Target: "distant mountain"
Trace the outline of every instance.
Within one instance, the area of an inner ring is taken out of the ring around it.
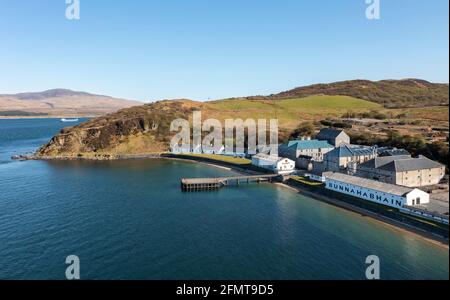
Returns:
[[[100,96],[98,95],[94,95],[89,93],[73,91],[68,89],[51,89],[53,90],[49,90],[41,92],[21,93],[10,95],[0,95],[0,97],[5,97],[12,96],[18,99],[23,100],[42,100],[48,98],[64,97],[69,96]]]
[[[356,80],[338,82],[327,84],[318,84],[297,88],[277,94],[266,97],[249,97],[249,99],[267,98],[276,100],[281,99],[301,98],[316,95],[333,95],[348,96],[365,100],[377,103],[389,108],[416,107],[421,107],[445,105],[449,105],[449,84],[431,83],[425,80],[415,79],[405,79],[403,80],[384,80],[380,81]]]
[[[48,91],[30,93],[8,94],[0,95],[0,115],[9,116],[13,115],[26,116],[34,115],[65,116],[97,116],[111,113],[123,108],[127,108],[138,105],[142,105],[141,102],[119,99],[107,96],[91,94],[86,92],[82,92],[65,89],[53,89]]]

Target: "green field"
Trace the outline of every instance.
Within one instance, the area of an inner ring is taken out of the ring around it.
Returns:
[[[350,109],[361,110],[382,109],[381,105],[368,101],[345,96],[311,96],[303,98],[280,100],[254,100],[240,99],[219,101],[208,103],[208,107],[212,109],[237,111],[248,110],[270,111],[275,109],[280,110],[289,110],[309,112],[317,112],[325,110],[334,111],[338,110],[342,111],[346,111]]]
[[[255,119],[260,118],[277,118],[282,127],[294,127],[300,122],[306,120],[316,120],[332,116],[339,117],[343,114],[349,111],[356,112],[364,112],[374,110],[385,110],[382,106],[372,102],[345,96],[312,96],[303,98],[280,100],[259,100],[237,99],[231,99],[206,103],[203,108],[208,116],[219,119],[236,118],[240,118],[244,119],[251,118]]]
[[[183,156],[190,156],[194,157],[205,158],[216,161],[230,163],[238,165],[247,165],[251,164],[251,161],[247,159],[243,158],[228,156],[221,155],[207,154],[183,154]]]
[[[298,182],[303,183],[303,184],[315,187],[318,186],[323,186],[323,183],[314,181],[311,180],[302,176],[293,176],[291,179]]]
[[[207,107],[212,109],[221,110],[239,111],[244,110],[265,110],[270,111],[275,105],[267,102],[267,101],[246,100],[234,99],[231,100],[226,100],[211,102],[207,104]]]
[[[345,96],[312,96],[304,98],[298,99],[293,99],[281,100],[277,103],[280,108],[300,111],[303,110],[309,112],[323,112],[324,110],[331,111],[346,111],[350,109],[355,110],[363,110],[382,109],[382,106],[378,104],[364,100],[354,98]]]

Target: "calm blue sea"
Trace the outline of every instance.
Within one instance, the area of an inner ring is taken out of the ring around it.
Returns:
[[[66,124],[50,119],[30,120],[0,120],[0,279],[65,279],[66,256],[77,255],[81,259],[81,279],[365,279],[366,256],[377,255],[381,258],[381,279],[449,279],[449,252],[444,249],[353,213],[333,207],[283,188],[268,184],[226,189],[217,192],[195,193],[181,193],[179,185],[180,177],[228,176],[228,171],[191,163],[151,160],[107,162],[72,162],[10,161],[10,155],[32,152],[46,142]]]

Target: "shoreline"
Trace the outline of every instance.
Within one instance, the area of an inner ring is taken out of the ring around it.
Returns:
[[[32,119],[53,119],[72,118],[77,118],[81,119],[88,118],[95,118],[100,116],[92,116],[80,115],[82,116],[76,115],[56,115],[46,116],[42,116],[36,115],[38,116],[0,116],[0,120],[13,120]]]
[[[363,218],[367,218],[368,220],[405,234],[409,234],[415,238],[425,241],[434,245],[449,250],[449,240],[441,236],[435,235],[427,231],[421,229],[370,211],[324,195],[305,190],[285,182],[283,183],[279,182],[274,185],[284,188],[313,199],[333,206],[358,215]],[[184,158],[165,156],[162,154],[142,154],[138,155],[133,155],[121,156],[113,160],[151,159],[159,159],[186,162],[200,164],[234,172],[241,175],[257,175],[258,172],[239,167],[238,165],[232,165],[217,161],[201,161],[201,159],[194,157]],[[84,160],[88,161],[97,160],[101,161],[103,159],[87,158],[57,158],[33,157],[33,160],[42,160],[46,161],[59,160]]]
[[[50,120],[69,119],[91,119],[99,117],[97,116],[66,116],[62,115],[60,116],[0,116],[0,120]]]
[[[363,218],[367,218],[368,220],[376,223],[376,224],[385,226],[389,228],[425,241],[434,245],[449,250],[449,240],[418,228],[375,213],[340,201],[321,194],[303,190],[298,187],[285,183],[277,182],[279,183],[273,183],[278,186],[308,197],[321,202],[326,203],[335,207],[358,215]],[[175,160],[201,164],[231,171],[244,175],[253,175],[252,171],[247,171],[237,167],[222,166],[219,161],[217,164],[208,162],[179,158],[161,157],[162,159]]]
[[[445,249],[449,250],[449,241],[446,239],[415,227],[375,213],[331,198],[327,196],[303,190],[297,187],[284,183],[275,183],[279,186],[291,190],[300,194],[328,204],[340,209],[359,215],[361,217],[378,224],[403,233],[405,234],[409,234],[414,237],[428,242]]]

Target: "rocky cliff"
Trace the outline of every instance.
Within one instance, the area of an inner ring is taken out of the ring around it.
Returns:
[[[121,155],[149,153],[156,153],[168,150],[170,140],[169,135],[170,124],[174,119],[181,118],[188,119],[194,108],[182,101],[165,101],[121,110],[112,114],[94,119],[75,127],[64,129],[47,144],[40,148],[36,154],[37,158],[65,158],[108,159],[115,158]]]

